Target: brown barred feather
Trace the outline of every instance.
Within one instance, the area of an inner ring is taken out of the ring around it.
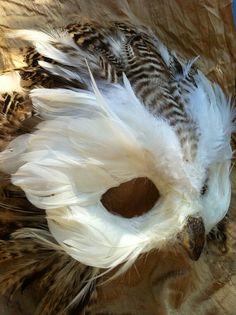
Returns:
[[[30,118],[32,114],[32,106],[30,101],[27,95],[23,95],[16,92],[11,93],[13,94],[5,93],[0,96],[0,149],[2,150],[6,147],[9,142],[17,136],[25,132],[22,123],[26,120]]]
[[[180,95],[175,93],[175,91],[180,91],[179,86],[183,89],[196,84],[191,73],[189,77],[176,81],[175,78],[178,73],[183,74],[183,67],[175,56],[171,56],[172,60],[169,68],[165,63],[152,38],[152,33],[146,28],[139,28],[122,23],[115,22],[106,28],[86,22],[85,24],[71,24],[67,29],[78,46],[92,53],[94,50],[101,58],[99,73],[100,77],[104,78],[109,82],[117,82],[123,70],[128,78],[137,96],[149,110],[155,115],[163,116],[172,125],[180,139],[181,144],[185,153],[186,159],[192,160],[195,156],[198,142],[198,132],[195,124],[187,114],[185,108],[185,102]],[[123,48],[123,54],[117,59],[107,38],[122,38],[123,35],[123,39],[120,44]]]

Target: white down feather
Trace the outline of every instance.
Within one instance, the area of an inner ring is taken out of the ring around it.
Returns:
[[[14,72],[8,72],[4,74],[0,74],[0,93],[9,93],[16,92],[23,93],[24,91],[20,83],[21,79],[20,74],[16,71]]]
[[[94,92],[76,91],[57,89],[52,90],[42,89],[33,90],[31,94],[34,105],[40,116],[46,120],[38,125],[38,130],[31,135],[19,136],[0,156],[0,167],[12,175],[12,182],[24,190],[28,199],[37,207],[46,209],[50,231],[62,247],[74,258],[85,264],[101,268],[112,268],[126,261],[127,269],[140,254],[154,248],[162,247],[180,231],[188,215],[201,213],[203,207],[195,198],[196,177],[201,181],[203,177],[195,175],[202,172],[197,166],[186,165],[182,158],[181,148],[176,134],[166,121],[153,117],[140,103],[135,96],[125,76],[123,86],[116,85],[104,90],[104,97],[100,94],[92,77]],[[102,194],[109,189],[133,178],[149,176],[163,196],[150,212],[140,217],[126,219],[110,213],[105,209],[100,201]]]
[[[231,159],[232,153],[229,140],[234,127],[232,123],[235,114],[231,110],[230,103],[226,98],[221,89],[217,84],[211,84],[207,78],[199,71],[195,78],[198,88],[192,87],[187,95],[188,103],[187,109],[194,121],[197,121],[199,128],[200,134],[198,148],[198,154],[197,159],[203,162],[205,166],[209,166],[214,162],[222,162],[222,160]]]
[[[100,202],[101,195],[110,188],[133,178],[146,176],[152,179],[161,191],[172,182],[177,181],[183,176],[181,170],[176,166],[182,164],[180,145],[174,132],[168,124],[161,120],[156,120],[138,101],[126,81],[126,87],[114,86],[113,94],[117,102],[103,98],[95,86],[94,94],[80,91],[38,89],[32,92],[32,98],[35,106],[41,116],[50,119],[38,124],[38,130],[31,135],[25,135],[14,140],[7,149],[0,156],[0,168],[12,174],[12,182],[24,190],[28,199],[36,206],[47,210],[47,216],[50,230],[54,237],[69,254],[85,264],[103,268],[112,268],[125,261],[132,262],[142,253],[154,247],[164,245],[167,239],[177,232],[183,222],[178,222],[178,217],[171,208],[165,213],[157,205],[149,215],[129,220],[109,213]],[[171,164],[172,175],[168,176]],[[153,216],[157,217],[153,226]],[[162,159],[163,155],[169,158]],[[167,226],[172,226],[171,230]]]

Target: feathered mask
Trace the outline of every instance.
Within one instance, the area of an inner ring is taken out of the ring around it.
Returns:
[[[65,32],[56,32],[50,35],[42,32],[26,30],[13,32],[10,36],[22,38],[34,44],[33,56],[37,61],[34,71],[44,87],[32,89],[29,94],[35,114],[42,120],[31,134],[24,134],[12,141],[0,156],[0,169],[11,175],[11,182],[24,191],[28,200],[37,208],[46,210],[46,216],[49,233],[37,227],[21,229],[13,235],[17,238],[34,238],[48,247],[63,251],[81,263],[90,266],[109,270],[119,266],[118,273],[127,270],[136,260],[138,256],[149,251],[182,244],[192,259],[198,259],[203,249],[206,235],[226,215],[230,200],[230,185],[229,176],[232,153],[230,143],[233,116],[229,104],[220,87],[209,82],[204,75],[193,67],[194,61],[183,62],[172,53],[147,29],[137,28],[116,23],[108,28],[101,28],[97,35],[92,27],[88,28],[91,36],[84,39],[72,24]],[[116,213],[107,207],[104,198],[108,191],[125,183],[140,178],[151,181],[155,188],[156,199],[150,210],[138,215],[134,208],[132,215],[127,216]],[[0,82],[14,83],[12,89],[24,97],[28,95],[25,83],[32,71],[32,63],[28,68],[0,77]],[[48,89],[50,80],[61,83]],[[57,242],[49,240],[50,233]]]

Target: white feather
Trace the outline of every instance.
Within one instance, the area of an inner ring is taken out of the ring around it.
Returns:
[[[215,84],[212,85],[203,74],[199,71],[195,78],[198,87],[193,87],[186,96],[188,99],[188,104],[187,108],[194,121],[196,121],[199,127],[200,133],[197,159],[205,164],[206,168],[214,162],[226,160],[230,160],[232,156],[232,152],[230,146],[230,138],[234,127],[232,122],[234,117],[230,107],[229,101],[226,98],[219,86]]]
[[[89,78],[86,64],[84,59],[87,59],[89,64],[93,71],[96,71],[100,69],[100,61],[99,57],[95,54],[89,53],[88,51],[84,52],[74,41],[70,35],[66,32],[60,31],[55,31],[50,33],[52,34],[47,34],[44,32],[32,30],[14,30],[8,34],[9,37],[14,38],[20,38],[29,41],[34,45],[37,52],[43,56],[53,60],[61,65],[51,65],[43,60],[38,63],[44,68],[52,73],[56,75],[61,75],[67,79],[74,79],[83,81],[87,83],[90,82]],[[71,69],[68,69],[64,66],[71,67]],[[80,72],[76,75],[75,71]]]
[[[88,91],[83,91],[77,90],[75,91],[67,89],[57,89],[55,94],[55,89],[34,89],[30,93],[33,103],[34,108],[39,115],[44,119],[53,119],[57,117],[64,116],[73,116],[73,114],[78,114],[83,117],[92,117],[104,114],[100,107],[97,106],[95,95]]]
[[[57,76],[66,78],[69,81],[74,81],[83,82],[83,77],[76,72],[76,69],[72,68],[70,70],[65,68],[65,67],[54,64],[49,63],[44,61],[39,61],[38,64],[47,71],[52,73],[52,74]]]
[[[16,71],[12,72],[10,72],[0,75],[0,93],[8,93],[17,92],[21,93],[24,91],[22,87],[21,86],[21,78],[18,72]]]
[[[150,213],[144,216],[135,218],[129,220],[109,213],[103,206],[100,201],[102,194],[110,188],[133,178],[147,176],[156,184],[159,190],[165,194],[173,195],[180,190],[179,180],[182,179],[182,187],[189,187],[189,181],[185,182],[181,149],[177,137],[171,127],[163,120],[154,118],[142,105],[135,96],[126,78],[124,76],[124,86],[111,86],[109,92],[104,89],[104,97],[99,91],[92,77],[92,83],[95,94],[79,91],[53,90],[53,93],[43,89],[32,91],[32,99],[40,114],[46,118],[49,111],[52,118],[54,113],[58,118],[41,123],[38,127],[38,131],[27,138],[27,144],[21,152],[17,151],[19,167],[12,176],[12,182],[22,188],[31,202],[38,207],[46,209],[50,231],[64,249],[73,257],[86,264],[102,268],[113,268],[123,262],[129,267],[140,253],[163,246],[180,230],[184,223],[185,216],[179,216],[179,208],[182,204],[182,213],[188,214],[199,212],[199,209],[181,201],[181,196],[173,198],[164,198],[161,205],[157,204]],[[11,154],[15,157],[15,150],[23,138],[19,137],[12,144]],[[72,116],[66,116],[62,108],[62,103],[67,104]],[[11,158],[8,151],[2,154],[1,168],[4,169],[4,157]],[[88,104],[86,115],[80,115],[84,112],[85,104]],[[60,110],[62,115],[57,116]],[[163,160],[163,156],[169,157]]]

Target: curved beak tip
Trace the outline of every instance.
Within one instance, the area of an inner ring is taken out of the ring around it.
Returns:
[[[187,252],[189,256],[192,260],[197,261],[200,257],[204,247],[205,243],[205,228],[203,220],[201,217],[197,217],[189,216],[186,221],[186,223],[183,229],[178,236],[180,243]]]

